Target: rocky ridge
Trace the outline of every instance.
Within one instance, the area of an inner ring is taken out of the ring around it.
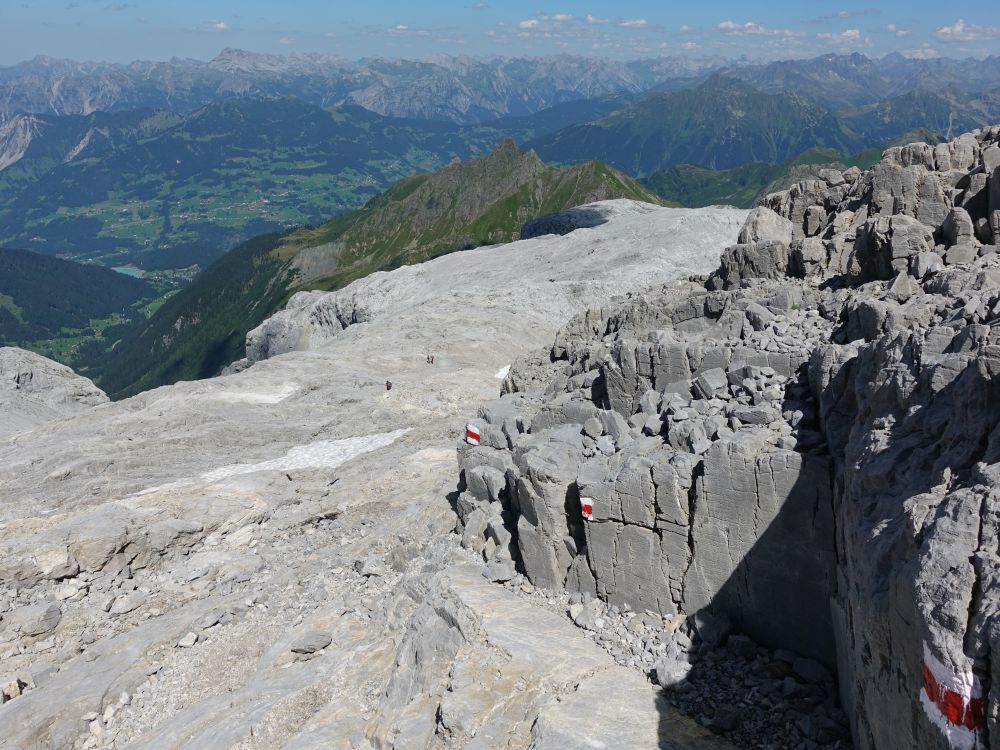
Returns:
[[[287,311],[272,326],[281,332],[246,372],[166,387],[19,433],[0,444],[0,746],[6,748],[217,747],[265,748],[580,747],[585,742],[721,750],[731,745],[675,711],[643,675],[620,664],[571,623],[552,596],[542,604],[493,584],[454,534],[455,440],[466,412],[495,394],[506,365],[552,338],[558,328],[594,301],[711,270],[747,215],[735,210],[682,211],[621,202],[602,226],[457,254],[376,276]],[[349,306],[355,311],[341,325],[330,312]]]
[[[740,723],[704,711],[685,696],[700,683],[690,676],[719,662],[718,645],[753,659],[770,649],[794,671],[797,663],[820,684],[835,673],[841,707],[820,692],[812,702],[775,704],[774,677],[736,669],[751,704],[779,719],[744,746],[807,747],[843,742],[847,724],[859,748],[1000,747],[995,725],[997,569],[997,384],[1000,296],[1000,129],[993,126],[936,146],[919,144],[890,148],[873,170],[830,170],[765,199],[707,280],[592,309],[572,320],[543,353],[514,362],[499,400],[483,405],[471,425],[481,444],[460,446],[462,540],[494,571],[521,570],[533,586],[573,592],[580,606],[595,608],[585,626],[604,631],[606,608],[675,624],[661,651],[641,651],[633,666],[649,670],[677,703],[733,735]],[[731,684],[724,668],[715,688]],[[791,683],[785,698],[803,694]]]

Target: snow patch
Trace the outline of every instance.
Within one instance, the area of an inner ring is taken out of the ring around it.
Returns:
[[[507,365],[495,373],[494,377],[501,380],[505,379],[509,373],[511,365]]]
[[[214,394],[217,399],[230,403],[240,403],[269,405],[278,404],[296,393],[299,388],[289,383],[276,390],[263,390],[225,391]]]
[[[309,468],[334,468],[358,456],[390,445],[407,432],[408,428],[391,432],[329,441],[320,441],[306,445],[293,447],[283,457],[254,464],[238,464],[222,467],[202,474],[200,478],[205,481],[214,482],[231,477],[264,471],[290,471]]]
[[[252,464],[235,464],[222,467],[201,474],[197,482],[216,482],[229,478],[264,471],[291,471],[310,468],[335,468],[358,456],[390,445],[408,432],[407,428],[390,432],[335,440],[321,441],[291,448],[284,456]],[[177,489],[194,485],[196,481],[188,479],[153,487],[138,492],[133,496],[141,496],[166,490]]]

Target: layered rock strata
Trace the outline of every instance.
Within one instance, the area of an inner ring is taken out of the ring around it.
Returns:
[[[463,491],[457,503],[465,540],[496,571],[515,564],[537,586],[567,589],[659,616],[722,616],[766,647],[790,649],[835,668],[857,746],[864,748],[1000,747],[1000,734],[994,727],[997,698],[998,514],[1000,391],[1000,128],[990,128],[942,145],[893,147],[871,171],[829,172],[768,197],[754,210],[713,276],[682,293],[665,289],[579,315],[560,332],[547,355],[515,362],[499,399],[482,407],[470,425],[482,440],[459,449]]]

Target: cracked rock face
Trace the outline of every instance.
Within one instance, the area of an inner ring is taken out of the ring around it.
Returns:
[[[789,649],[835,670],[856,745],[867,748],[1000,748],[1000,729],[995,726],[1000,670],[997,654],[1000,563],[998,520],[1000,448],[1000,171],[1000,128],[994,126],[937,146],[918,144],[889,149],[873,170],[826,174],[765,198],[705,284],[649,293],[579,314],[559,333],[546,355],[523,357],[509,370],[500,399],[481,407],[472,423],[482,435],[481,445],[460,447],[463,492],[457,502],[467,545],[496,566],[512,560],[533,583],[599,597],[614,605],[668,616],[714,612],[768,648]]]

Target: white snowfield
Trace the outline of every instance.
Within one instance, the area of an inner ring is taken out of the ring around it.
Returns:
[[[12,747],[263,748],[490,746],[546,748],[616,746],[721,750],[730,746],[664,706],[643,675],[619,666],[567,619],[486,580],[458,544],[451,504],[458,478],[454,448],[478,402],[497,397],[500,376],[516,358],[544,350],[571,315],[611,297],[713,270],[724,247],[734,242],[746,212],[733,209],[680,210],[616,201],[598,206],[609,218],[603,226],[456,254],[360,280],[336,294],[303,294],[251,338],[256,364],[235,375],[165,387],[117,403],[80,407],[0,440],[0,569],[13,586],[0,584],[0,663],[23,694],[0,706],[0,738]],[[307,659],[290,650],[302,639],[328,644]]]
[[[231,477],[266,471],[288,472],[314,468],[333,469],[358,456],[388,446],[407,433],[409,429],[402,429],[391,432],[336,440],[322,441],[292,448],[283,457],[250,464],[234,464],[206,472],[200,478],[207,482],[215,482]]]

